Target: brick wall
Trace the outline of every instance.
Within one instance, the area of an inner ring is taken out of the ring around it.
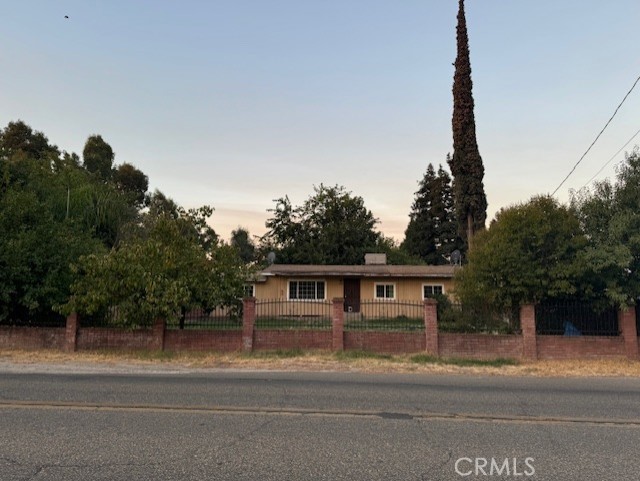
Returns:
[[[57,349],[62,350],[65,343],[65,328],[45,328],[23,327],[10,327],[2,326],[0,329],[0,349],[24,349],[28,350],[35,349]]]
[[[153,349],[157,347],[157,340],[152,329],[127,330],[112,328],[79,328],[77,334],[77,350],[83,350],[106,349]]]
[[[191,350],[200,351],[207,350],[228,352],[229,351],[239,351],[242,347],[242,331],[238,330],[218,331],[180,330],[166,330],[164,336],[164,349],[171,351]]]
[[[578,336],[574,337],[568,336],[553,336],[539,335],[537,339],[538,359],[564,359],[587,358],[622,357],[626,355],[624,338],[620,337]]]
[[[352,331],[346,331],[344,334],[344,350],[360,350],[384,353],[401,353],[424,352],[426,347],[426,338],[425,333],[421,331],[415,332]]]
[[[637,360],[640,343],[635,324],[635,310],[631,308],[620,313],[622,336],[610,337],[582,336],[536,336],[533,306],[524,306],[521,311],[522,335],[491,335],[446,333],[438,332],[435,304],[425,301],[425,332],[344,331],[343,299],[335,299],[332,314],[332,330],[254,330],[255,312],[255,299],[246,299],[243,330],[218,331],[166,330],[163,320],[155,321],[153,328],[132,331],[112,328],[83,328],[76,315],[70,315],[65,328],[0,327],[0,349],[48,349],[82,350],[97,349],[202,350],[222,351],[291,349],[358,350],[386,353],[403,353],[426,352],[445,357],[479,358],[552,359],[626,357]]]
[[[523,336],[519,335],[495,335],[473,334],[449,333],[439,333],[439,355],[445,357],[453,357],[483,359],[509,358],[516,359],[521,359],[523,356]]]
[[[299,349],[326,349],[328,350],[332,348],[332,331],[308,330],[272,330],[255,330],[253,337],[253,350]]]

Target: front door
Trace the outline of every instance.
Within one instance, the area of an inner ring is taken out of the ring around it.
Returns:
[[[344,286],[344,312],[352,312],[356,313],[360,311],[360,279],[356,278],[345,278],[343,282]]]

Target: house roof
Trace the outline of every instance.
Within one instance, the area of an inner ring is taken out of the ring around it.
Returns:
[[[273,264],[260,272],[258,276],[264,278],[271,276],[286,276],[290,277],[315,276],[364,277],[389,277],[422,278],[452,278],[458,267],[450,265],[386,265],[307,265]]]

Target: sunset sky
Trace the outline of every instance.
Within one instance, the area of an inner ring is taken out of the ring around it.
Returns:
[[[100,134],[115,149],[116,163],[131,162],[149,176],[150,184],[186,207],[210,204],[216,209],[210,223],[224,239],[239,225],[260,236],[274,199],[286,195],[297,205],[310,195],[315,184],[339,184],[365,199],[365,204],[380,221],[379,230],[401,241],[415,191],[428,163],[441,164],[452,149],[451,118],[457,0],[223,0],[196,1],[126,0],[5,0],[0,3],[0,127],[18,118],[47,135],[61,149],[80,153],[89,134]],[[591,143],[640,74],[640,43],[637,38],[640,9],[639,0],[535,0],[466,0],[478,143],[485,167],[485,187],[489,204],[489,219],[502,207],[529,199],[532,195],[553,192]],[[567,202],[570,189],[582,188],[640,128],[640,86],[629,97],[599,142],[558,192],[557,198]],[[612,177],[621,152],[596,178]],[[625,150],[640,142],[640,134]]]

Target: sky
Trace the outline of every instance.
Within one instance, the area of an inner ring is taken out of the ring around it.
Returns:
[[[81,154],[87,136],[99,134],[114,148],[116,164],[130,162],[148,175],[151,189],[158,189],[186,208],[209,204],[216,209],[209,222],[224,239],[239,226],[261,236],[275,199],[288,195],[295,206],[313,194],[313,185],[340,185],[361,198],[379,221],[378,230],[401,242],[417,186],[429,163],[446,165],[446,154],[452,151],[452,90],[457,0],[19,0],[0,0],[0,127],[19,119],[45,134],[60,149]],[[478,145],[484,164],[489,220],[500,209],[555,190],[592,142],[640,74],[640,43],[637,39],[640,4],[637,0],[466,0]],[[555,196],[567,203],[570,190],[583,187],[640,128],[640,87],[633,91],[598,142]],[[595,179],[613,178],[616,164],[625,158],[623,149]],[[640,134],[625,150],[640,142]]]

